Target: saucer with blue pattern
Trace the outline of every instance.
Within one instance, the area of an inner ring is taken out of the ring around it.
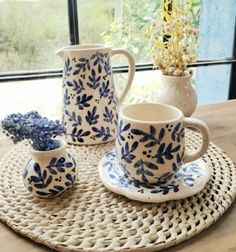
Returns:
[[[116,158],[115,150],[113,149],[105,154],[98,165],[99,175],[102,182],[109,190],[113,192],[127,197],[134,200],[153,203],[165,202],[165,201],[182,199],[196,194],[203,189],[210,178],[210,171],[208,165],[201,158],[191,162],[182,165],[174,177],[165,181],[163,181],[157,184],[149,184],[141,182],[129,176],[129,172],[123,167],[118,164]]]

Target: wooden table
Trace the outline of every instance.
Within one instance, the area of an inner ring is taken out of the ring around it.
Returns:
[[[236,252],[236,210],[234,204],[218,221],[209,228],[198,235],[174,247],[165,250],[165,252],[190,252],[188,251],[197,252]],[[201,106],[200,105],[194,115],[194,116],[207,122],[209,126],[211,135],[211,140],[226,152],[235,163],[236,161],[236,100],[221,103]],[[15,251],[20,252],[48,252],[52,250],[44,246],[37,244],[22,236],[15,233],[3,223],[0,223],[0,252],[11,252]],[[1,135],[0,138],[0,158],[14,145],[5,137]]]

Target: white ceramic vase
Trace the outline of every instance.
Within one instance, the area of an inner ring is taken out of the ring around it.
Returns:
[[[192,115],[196,108],[197,104],[197,96],[195,91],[191,84],[191,75],[181,76],[176,76],[178,77],[172,76],[162,75],[162,81],[160,86],[155,97],[156,101],[156,102],[161,103],[168,104],[176,107],[180,109],[186,117],[190,117]]]
[[[76,165],[75,160],[71,154],[66,150],[67,145],[65,141],[59,140],[60,147],[56,149],[48,151],[38,151],[30,147],[30,158],[27,162],[23,169],[23,179],[25,187],[34,195],[40,197],[47,198],[51,198],[59,195],[74,185],[76,178]]]

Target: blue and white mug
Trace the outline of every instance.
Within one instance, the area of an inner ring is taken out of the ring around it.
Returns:
[[[209,133],[208,126],[203,121],[192,118],[185,118],[182,112],[178,109],[172,106],[164,104],[156,104],[148,103],[146,104],[134,104],[123,107],[120,111],[118,124],[116,134],[116,156],[118,164],[122,167],[123,171],[133,178],[141,182],[151,184],[157,184],[164,183],[173,177],[179,169],[180,165],[200,158],[207,150],[209,143]],[[193,153],[189,153],[185,148],[185,127],[195,128],[200,131],[202,138],[202,143],[199,149]]]

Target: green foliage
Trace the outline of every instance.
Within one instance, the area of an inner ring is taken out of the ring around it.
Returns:
[[[172,0],[166,0],[160,7],[158,11],[158,15],[147,30],[147,36],[150,40],[150,50],[153,60],[154,66],[161,70],[163,74],[173,76],[182,76],[188,74],[189,70],[186,66],[196,61],[197,57],[196,52],[198,36],[198,29],[194,25],[194,20],[192,11],[193,9],[193,5],[198,0],[176,0],[172,2]],[[170,12],[166,11],[171,4],[172,8]]]
[[[9,71],[40,68],[52,68],[57,66],[61,66],[60,61],[55,54],[55,50],[58,48],[69,44],[67,10],[66,2],[61,0],[27,1],[20,1],[10,0],[0,2],[0,71]]]
[[[101,33],[105,30],[108,29],[110,23],[113,21],[114,17],[114,11],[115,5],[114,0],[94,0],[90,1],[86,0],[79,0],[78,3],[78,11],[79,25],[80,39],[80,43],[89,43],[87,44],[96,43],[104,43],[101,37]]]
[[[111,23],[108,29],[101,34],[105,42],[114,46],[126,48],[135,58],[137,62],[141,62],[148,61],[148,41],[145,41],[145,37],[144,34],[148,25],[149,25],[155,15],[157,9],[160,5],[160,0],[142,0],[136,1],[124,0],[123,7],[123,16],[121,20],[116,20]]]
[[[54,68],[61,67],[61,60],[55,55],[55,51],[59,48],[70,44],[68,28],[67,0],[47,0],[27,1],[5,0],[0,2],[0,72],[7,71]],[[115,47],[123,47],[130,51],[137,61],[135,63],[149,61],[148,42],[144,35],[147,28],[156,15],[156,12],[162,0],[141,0],[137,1],[131,0],[123,0],[123,12],[122,19],[114,21],[115,5],[116,1],[112,0],[95,0],[91,1],[83,0],[78,0],[78,8],[80,43],[108,43]],[[199,3],[192,9],[197,21],[199,17]]]

